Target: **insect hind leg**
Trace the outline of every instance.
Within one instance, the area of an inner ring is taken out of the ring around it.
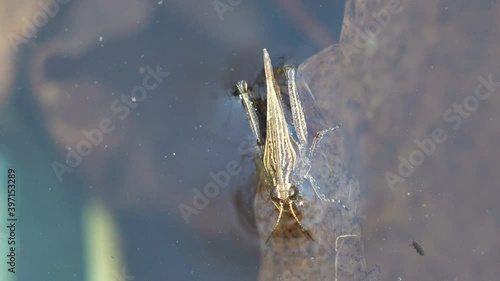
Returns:
[[[258,112],[252,100],[251,92],[246,81],[242,80],[235,85],[238,94],[242,100],[248,118],[249,124],[256,138],[259,145],[263,145],[263,140],[261,124],[260,119],[257,113]]]

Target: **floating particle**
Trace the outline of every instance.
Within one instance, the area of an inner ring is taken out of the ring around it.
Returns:
[[[414,240],[413,241],[409,246],[412,246],[416,251],[419,255],[424,256],[424,251],[422,246]]]

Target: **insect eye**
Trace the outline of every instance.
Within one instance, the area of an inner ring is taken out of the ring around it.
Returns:
[[[273,189],[271,192],[270,197],[271,195],[271,200],[277,202],[281,201],[280,200],[278,197],[278,193],[277,189]]]
[[[296,186],[291,186],[291,187],[288,192],[288,195],[290,199],[295,199],[298,195],[298,190]]]

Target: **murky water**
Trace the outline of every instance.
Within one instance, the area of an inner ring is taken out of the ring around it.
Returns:
[[[353,20],[360,29],[376,31],[372,16],[381,28],[376,38],[367,37],[365,46],[359,29],[345,25],[341,39],[345,46],[328,49],[303,63],[312,73],[308,80],[319,106],[329,120],[340,120],[351,135],[346,138],[354,153],[348,165],[360,180],[364,215],[362,223],[367,262],[373,261],[381,267],[381,280],[489,280],[498,274],[498,244],[490,238],[499,233],[498,216],[499,210],[494,201],[498,193],[498,180],[492,171],[499,167],[494,147],[500,128],[494,124],[498,117],[496,110],[500,101],[496,98],[498,75],[498,67],[493,54],[498,47],[497,16],[499,10],[496,2],[480,1],[470,5],[465,2],[402,2],[400,6],[391,7],[389,3],[370,3],[365,7],[360,1],[353,5]],[[409,244],[416,239],[425,251],[425,256],[419,256]]]
[[[365,273],[380,268],[379,280],[494,280],[499,273],[499,237],[498,170],[499,108],[498,32],[500,8],[498,1],[341,1],[330,3],[319,1],[209,1],[202,3],[188,1],[90,0],[52,2],[43,8],[35,1],[4,2],[4,23],[0,88],[0,179],[5,184],[9,167],[16,169],[16,274],[3,262],[0,280],[277,280],[336,280],[362,280],[374,277]],[[256,191],[263,183],[256,171],[256,150],[241,102],[230,93],[236,80],[258,81],[262,70],[261,51],[266,46],[275,64],[294,63],[312,94],[309,111],[317,127],[344,124],[324,145],[312,166],[316,179],[330,184],[324,191],[345,201],[349,211],[319,202],[310,195],[311,206],[303,211],[304,224],[309,225],[315,241],[286,230],[295,229],[291,220],[264,246],[262,239],[273,228],[277,213],[267,197]],[[0,231],[0,250],[4,258],[10,251],[6,240],[10,234]],[[0,193],[2,215],[7,209],[7,191]],[[422,257],[410,245],[414,239],[425,249]],[[328,47],[340,39],[341,46]],[[336,240],[340,235],[357,235]]]

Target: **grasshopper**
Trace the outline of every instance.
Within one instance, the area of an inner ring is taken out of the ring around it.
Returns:
[[[264,68],[266,80],[267,98],[265,140],[263,139],[257,110],[252,102],[250,91],[246,81],[239,81],[236,86],[244,105],[251,128],[257,139],[257,143],[264,149],[261,155],[265,171],[271,183],[270,197],[279,212],[278,218],[272,231],[266,242],[267,243],[278,226],[285,209],[291,213],[303,233],[313,240],[309,233],[300,221],[294,209],[298,210],[296,204],[299,193],[299,187],[303,181],[309,181],[316,195],[323,201],[338,203],[345,207],[339,200],[326,198],[320,191],[319,187],[310,173],[310,160],[324,135],[329,132],[339,129],[341,125],[317,132],[310,146],[308,144],[308,132],[304,109],[297,88],[295,78],[295,70],[291,65],[283,68],[290,98],[290,108],[292,113],[293,127],[297,139],[290,134],[289,126],[286,121],[280,89],[275,79],[270,58],[267,50],[263,48]]]

